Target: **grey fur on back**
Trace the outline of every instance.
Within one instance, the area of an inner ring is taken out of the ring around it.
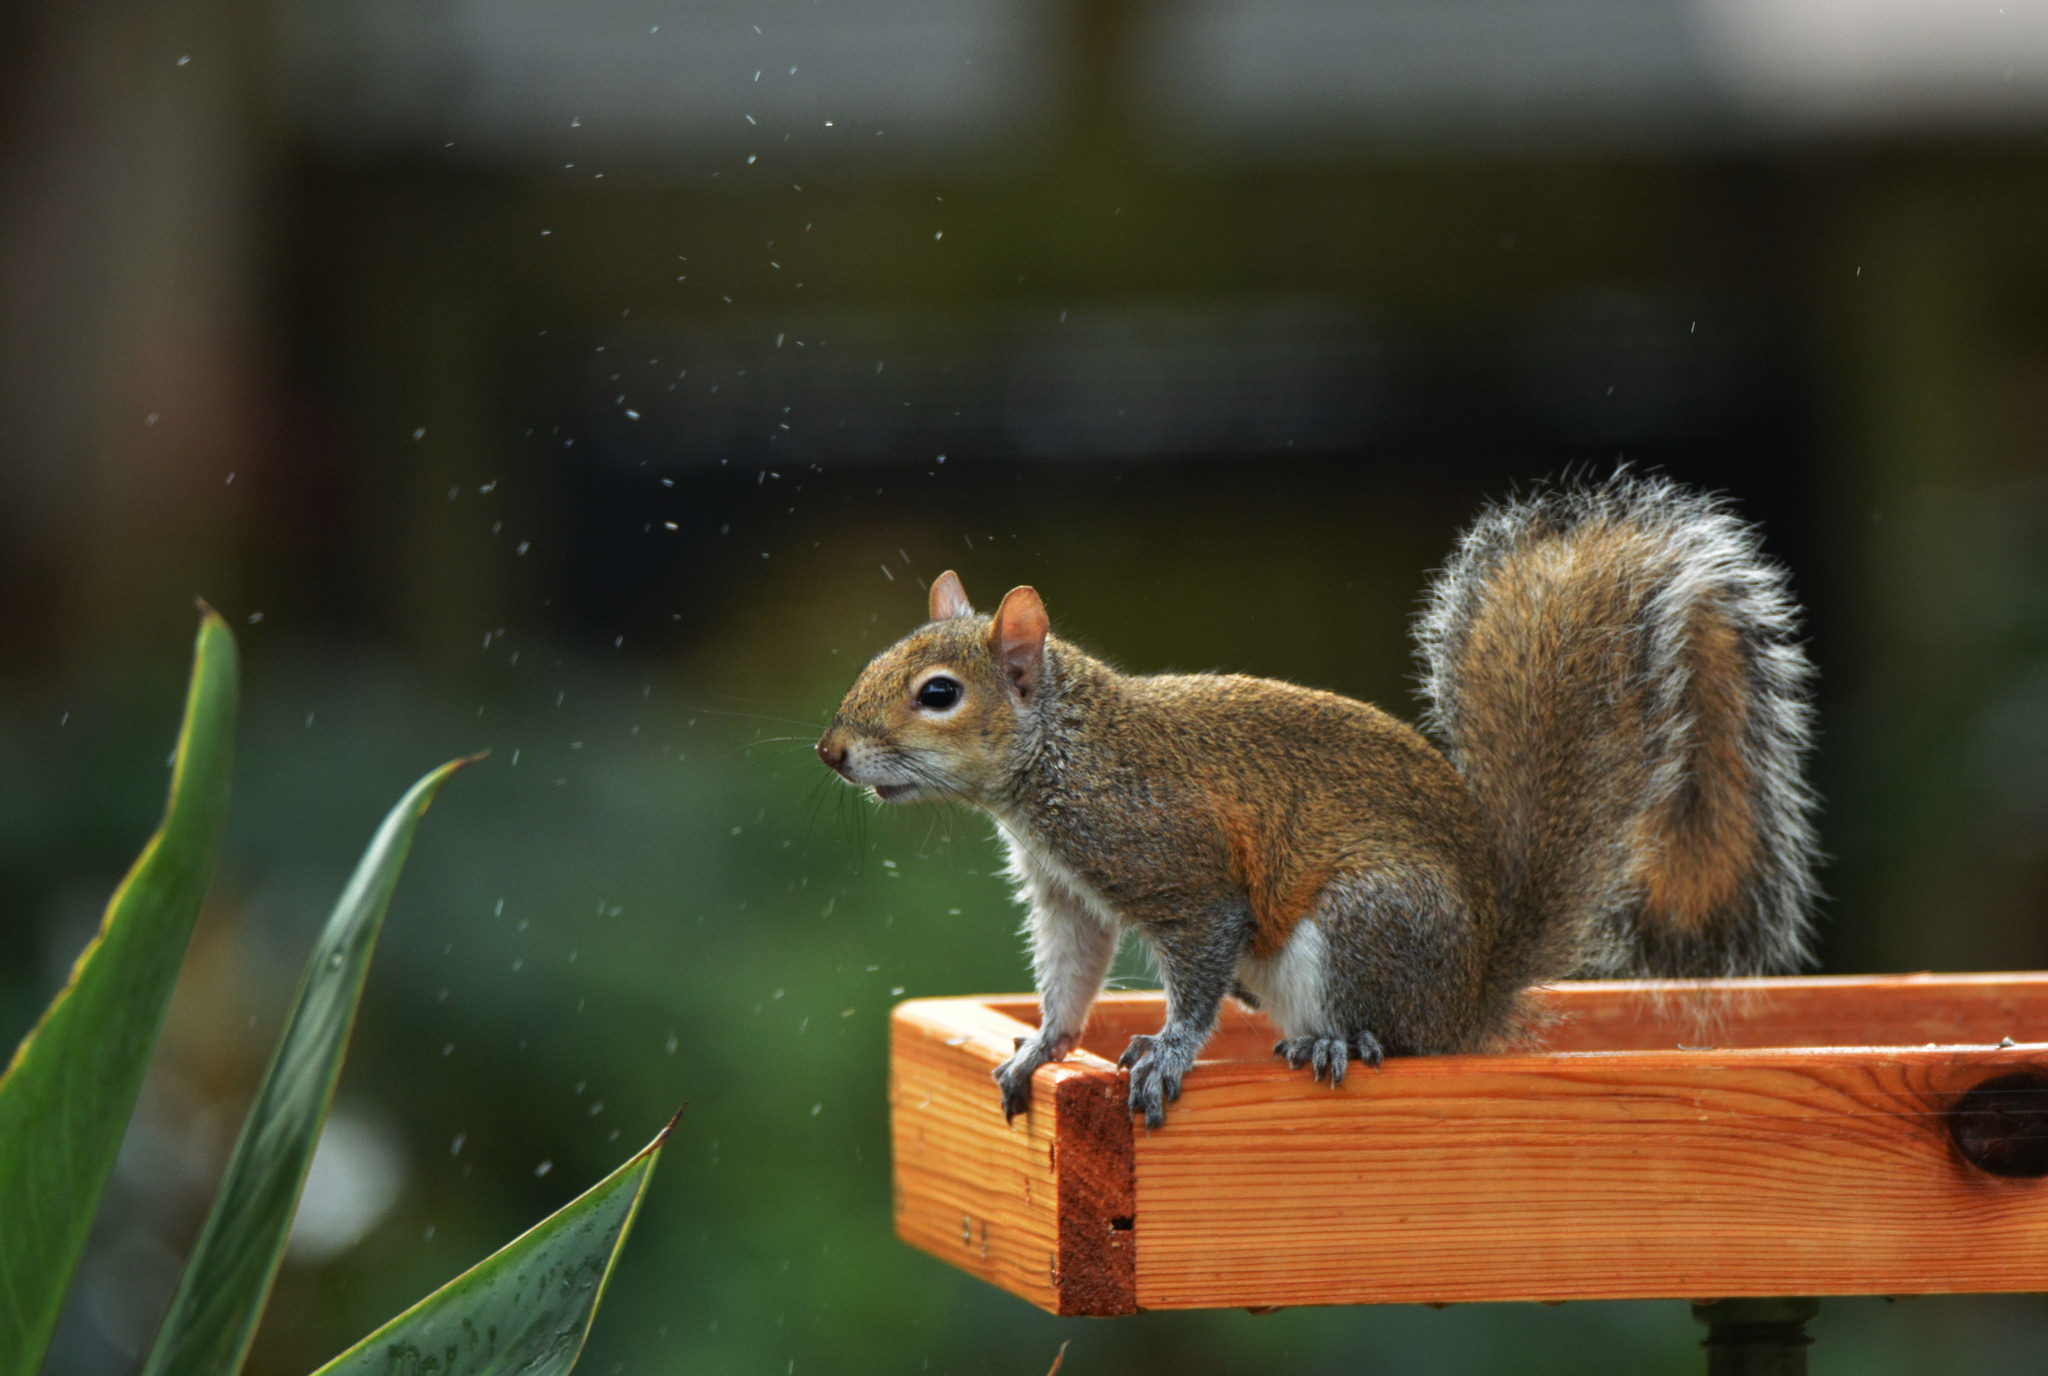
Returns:
[[[1496,842],[1503,923],[1497,978],[1519,986],[1572,975],[1607,977],[1719,976],[1789,971],[1807,964],[1816,859],[1815,798],[1802,775],[1811,740],[1811,666],[1797,639],[1800,618],[1783,569],[1762,555],[1759,533],[1715,497],[1623,472],[1596,486],[1566,484],[1488,508],[1474,521],[1435,580],[1415,625],[1429,729],[1473,788]],[[1676,924],[1646,917],[1645,836],[1721,836],[1694,764],[1719,748],[1724,778],[1742,779],[1738,804],[1721,810],[1755,825],[1732,895],[1699,920]],[[1552,565],[1575,571],[1582,565],[1611,571],[1624,625],[1583,625],[1541,605]],[[1701,730],[1717,691],[1740,693],[1741,727],[1730,743],[1704,739]],[[1593,691],[1585,660],[1627,665],[1611,692]],[[1531,663],[1496,664],[1500,625],[1510,625]],[[1734,663],[1734,683],[1701,684],[1694,668]],[[1691,638],[1702,624],[1722,634],[1719,660]],[[1538,625],[1570,629],[1549,649]],[[1545,692],[1579,694],[1574,703],[1543,702]]]

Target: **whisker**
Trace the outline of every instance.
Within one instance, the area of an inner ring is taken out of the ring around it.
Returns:
[[[728,717],[767,722],[802,728],[813,733],[813,737],[826,729],[824,723],[767,714],[717,708],[682,702],[676,704],[679,709],[706,715]]]
[[[869,831],[872,812],[870,808],[856,806],[853,810],[854,826],[860,858],[860,874],[865,875],[868,858],[873,848]]]
[[[800,744],[806,747],[814,746],[815,738],[804,736],[787,736],[783,737],[762,738],[742,743],[735,748],[742,752],[751,751],[755,746]]]
[[[949,818],[949,814],[944,808],[933,806],[926,832],[918,852],[921,857],[933,854],[932,839]]]
[[[972,798],[964,785],[937,765],[913,757],[895,756],[891,761],[916,781],[941,795],[943,799],[972,807]],[[1003,833],[1020,846],[1023,842],[998,816],[985,812]],[[942,810],[939,815],[946,826],[948,841],[952,840],[950,815]],[[925,842],[929,845],[930,831]]]
[[[826,795],[825,790],[834,786],[838,781],[831,773],[823,773],[817,779],[808,794],[800,815],[802,822],[800,835],[805,844],[809,845],[819,810]]]

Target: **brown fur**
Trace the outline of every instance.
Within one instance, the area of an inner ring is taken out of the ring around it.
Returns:
[[[1634,610],[1636,579],[1613,577],[1613,570],[1639,567],[1645,555],[1639,533],[1601,524],[1567,539],[1544,538],[1503,560],[1471,625],[1462,661],[1461,693],[1484,709],[1473,713],[1461,744],[1460,769],[1488,821],[1502,901],[1512,910],[1537,914],[1573,910],[1568,895],[1584,890],[1617,865],[1617,848],[1635,844],[1629,809],[1641,789],[1612,787],[1614,779],[1635,779],[1647,768],[1642,726],[1644,708],[1623,632]],[[1584,934],[1551,924],[1533,940],[1525,984],[1572,974]],[[1588,733],[1580,721],[1594,703],[1605,700],[1601,732]],[[1564,796],[1576,800],[1572,808],[1555,805]]]
[[[1483,877],[1485,867],[1477,817],[1456,775],[1419,733],[1368,704],[1275,681],[1239,676],[1204,675],[1125,679],[1129,709],[1117,717],[1119,755],[1158,770],[1174,770],[1194,807],[1171,824],[1183,837],[1199,831],[1220,838],[1218,884],[1245,896],[1254,922],[1250,951],[1261,959],[1278,953],[1336,876],[1366,868],[1462,867]],[[1111,884],[1118,857],[1088,858]],[[1475,903],[1491,907],[1484,882],[1469,895]],[[1079,653],[1061,644],[1063,662]]]
[[[1410,1049],[1453,1049],[1506,1032],[1508,1011],[1439,1026],[1437,1006],[1477,1007],[1489,934],[1497,924],[1489,858],[1479,813],[1457,774],[1419,732],[1369,704],[1287,683],[1235,675],[1126,676],[1056,636],[1045,641],[1042,718],[1024,709],[1007,690],[995,618],[972,616],[927,625],[878,657],[857,680],[820,744],[821,752],[863,741],[938,781],[912,796],[951,799],[983,808],[1007,828],[1028,832],[1139,929],[1167,935],[1228,895],[1236,895],[1251,915],[1246,951],[1257,959],[1277,955],[1338,876],[1422,876],[1469,914],[1451,977],[1465,989],[1416,1003],[1418,1022],[1389,1028],[1393,1041]],[[937,667],[959,675],[967,697],[942,723],[930,720],[913,705],[911,689]]]
[[[1637,829],[1645,919],[1689,934],[1705,930],[1716,912],[1735,899],[1743,878],[1752,868],[1758,839],[1750,799],[1755,779],[1739,747],[1747,726],[1747,699],[1741,692],[1740,646],[1734,629],[1720,609],[1705,603],[1695,610],[1689,637],[1689,665],[1697,690],[1698,728],[1688,776],[1662,807],[1646,811]]]
[[[1598,488],[1553,490],[1482,514],[1439,579],[1419,628],[1433,724],[1486,817],[1507,927],[1503,979],[1533,981],[1571,973],[1656,976],[1759,973],[1801,964],[1814,888],[1813,798],[1800,776],[1809,738],[1808,664],[1796,641],[1797,614],[1780,571],[1760,556],[1756,534],[1716,502],[1663,482],[1618,476]]]

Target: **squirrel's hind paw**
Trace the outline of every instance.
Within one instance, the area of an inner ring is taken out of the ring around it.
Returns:
[[[1334,1088],[1343,1083],[1349,1061],[1354,1058],[1376,1069],[1384,1058],[1383,1047],[1371,1032],[1361,1031],[1348,1039],[1334,1036],[1307,1035],[1282,1040],[1275,1045],[1273,1053],[1285,1059],[1291,1069],[1312,1067],[1312,1079],[1327,1082]]]
[[[1343,1038],[1307,1035],[1283,1040],[1275,1045],[1274,1052],[1285,1059],[1291,1069],[1312,1067],[1312,1078],[1317,1081],[1328,1080],[1333,1088],[1343,1082],[1349,1053]]]
[[[1381,1043],[1370,1031],[1360,1031],[1353,1036],[1353,1052],[1357,1058],[1375,1070],[1380,1066],[1386,1054]]]

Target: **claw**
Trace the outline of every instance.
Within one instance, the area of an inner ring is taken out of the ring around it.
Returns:
[[[1306,1035],[1285,1039],[1275,1045],[1274,1052],[1285,1059],[1290,1069],[1311,1068],[1313,1081],[1329,1083],[1334,1089],[1345,1081],[1351,1048],[1342,1037]],[[1357,1057],[1376,1067],[1383,1054],[1379,1044],[1371,1033],[1360,1033],[1354,1040],[1358,1048]]]
[[[1180,1098],[1182,1085],[1175,1058],[1160,1050],[1158,1037],[1139,1036],[1133,1038],[1119,1063],[1131,1073],[1127,1101],[1131,1113],[1143,1113],[1148,1130],[1163,1127],[1165,1105]]]
[[[1006,1124],[1013,1122],[1016,1117],[1029,1111],[1030,1083],[1034,1072],[1049,1059],[1028,1038],[1019,1038],[1016,1053],[991,1073],[999,1087]]]
[[[1313,1053],[1313,1078],[1318,1081],[1327,1078],[1333,1086],[1340,1082],[1343,1072],[1345,1053],[1342,1043],[1329,1039],[1315,1042]]]
[[[1383,1046],[1373,1034],[1368,1031],[1361,1031],[1355,1039],[1357,1058],[1375,1070],[1381,1065],[1385,1055]]]
[[[1046,1040],[1042,1037],[1017,1037],[1015,1054],[994,1070],[993,1077],[1002,1090],[1002,1103],[1007,1123],[1028,1110],[1032,1075],[1043,1065],[1061,1060],[1073,1050],[1078,1041],[1077,1034],[1063,1033]]]
[[[1179,1081],[1163,1075],[1154,1068],[1148,1067],[1134,1073],[1133,1084],[1129,1099],[1129,1111],[1143,1114],[1148,1128],[1155,1129],[1163,1127],[1165,1103],[1178,1099],[1180,1092]]]

